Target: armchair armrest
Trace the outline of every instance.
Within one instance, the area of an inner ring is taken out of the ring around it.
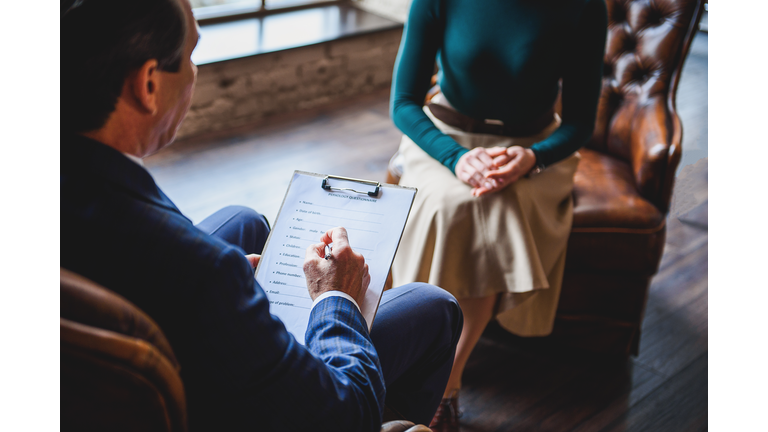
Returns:
[[[680,121],[675,111],[660,97],[649,98],[645,103],[637,105],[632,122],[630,141],[630,161],[636,185],[639,193],[657,207],[662,213],[666,213],[669,205],[674,178],[674,173],[681,156],[681,142],[682,134]]]

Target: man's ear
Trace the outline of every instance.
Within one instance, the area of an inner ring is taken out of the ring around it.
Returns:
[[[130,90],[139,108],[154,116],[158,111],[158,91],[160,84],[160,77],[157,60],[151,59],[144,63],[132,76]]]

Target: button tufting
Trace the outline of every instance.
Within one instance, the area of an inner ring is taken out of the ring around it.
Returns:
[[[646,14],[646,20],[645,27],[658,26],[664,20],[665,16],[659,8],[654,6],[654,3],[651,3],[648,8]]]
[[[649,72],[645,69],[641,67],[639,67],[633,71],[632,76],[632,80],[635,81],[643,82],[647,80],[649,76]]]
[[[630,35],[626,35],[628,36],[624,39],[623,48],[623,52],[633,52],[637,46],[637,42],[634,36]]]
[[[615,87],[609,92],[608,97],[608,101],[609,105],[614,106],[615,106],[619,105],[624,98],[624,96],[621,90]]]
[[[626,21],[626,17],[627,13],[625,5],[619,2],[615,2],[612,9],[610,18],[612,22],[617,23],[621,22]]]

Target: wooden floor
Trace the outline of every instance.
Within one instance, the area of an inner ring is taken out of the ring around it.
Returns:
[[[680,168],[668,224],[667,240],[661,266],[652,283],[643,328],[639,357],[626,359],[599,358],[511,338],[496,327],[489,327],[468,362],[461,399],[463,431],[667,431],[707,430],[708,400],[708,321],[707,116],[707,35],[699,33],[682,78],[677,102],[685,130],[683,163]],[[274,221],[293,169],[385,180],[387,161],[397,148],[401,137],[388,118],[388,94],[381,93],[327,109],[281,119],[260,127],[229,132],[229,136],[211,136],[180,143],[144,160],[160,186],[195,223],[224,205],[239,204],[255,208]]]

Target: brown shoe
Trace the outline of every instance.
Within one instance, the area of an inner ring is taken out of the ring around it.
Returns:
[[[458,409],[458,389],[451,393],[450,398],[443,398],[439,406],[435,415],[430,423],[429,428],[434,432],[459,432],[459,418],[461,414]]]

